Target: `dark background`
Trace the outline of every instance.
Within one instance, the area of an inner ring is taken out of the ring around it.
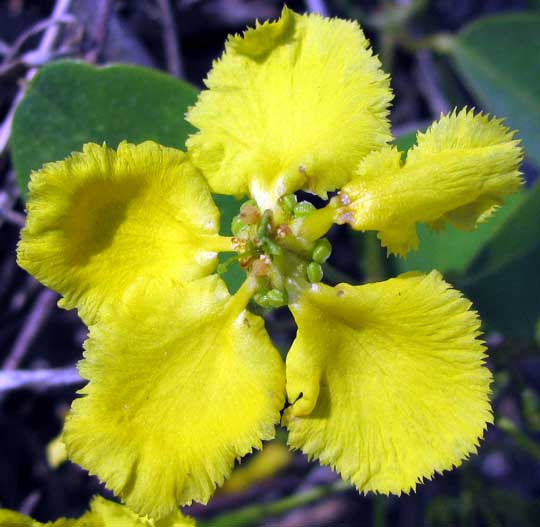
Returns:
[[[259,525],[289,527],[364,525],[378,527],[455,526],[531,526],[540,524],[540,413],[539,409],[540,365],[537,342],[524,339],[506,339],[495,332],[488,332],[490,367],[495,371],[494,402],[497,417],[506,417],[516,425],[510,432],[491,426],[479,452],[460,468],[423,485],[413,495],[398,497],[365,497],[352,492],[327,495],[303,507],[263,521]],[[72,1],[70,8],[72,19],[52,53],[32,57],[40,41],[39,24],[50,16],[55,1],[0,0],[0,123],[4,123],[30,69],[59,58],[80,58],[99,64],[111,62],[133,63],[165,70],[202,88],[202,79],[221,52],[226,36],[262,19],[279,17],[282,2],[229,0],[133,1]],[[483,16],[538,8],[538,2],[521,0],[440,0],[413,2],[329,0],[325,2],[288,1],[288,6],[300,12],[320,6],[333,16],[359,18],[391,77],[395,98],[391,117],[395,136],[417,130],[457,105],[479,106],[445,59],[427,50],[414,50],[407,38],[420,39],[435,32],[456,31]],[[68,461],[53,469],[47,457],[47,445],[57,436],[78,384],[54,387],[37,384],[29,388],[0,391],[0,506],[23,511],[42,521],[81,514],[94,493],[107,494],[98,481]],[[81,346],[87,332],[74,314],[55,307],[56,297],[15,265],[15,250],[24,210],[11,166],[8,146],[0,144],[0,360],[5,371],[72,367],[81,356]],[[335,481],[334,474],[294,453],[285,467],[235,493],[217,494],[208,507],[194,506],[189,513],[201,518],[211,518],[241,506],[269,502]],[[335,251],[331,261],[334,270],[362,282],[367,272],[350,253],[356,241],[346,229],[336,229],[331,235]],[[268,328],[282,347],[295,334],[286,313],[278,313],[268,320]],[[392,11],[413,5],[416,11],[394,29],[381,29],[377,21]],[[175,26],[177,56],[167,52],[164,27],[172,21],[164,6],[168,6]],[[526,175],[530,184],[537,176],[537,169],[526,164]],[[398,36],[405,25],[408,37]]]

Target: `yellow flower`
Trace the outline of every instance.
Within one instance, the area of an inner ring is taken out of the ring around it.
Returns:
[[[159,518],[194,500],[205,503],[229,475],[235,461],[272,438],[287,396],[289,404],[281,422],[289,428],[289,445],[334,468],[363,492],[399,493],[411,491],[423,479],[458,465],[475,451],[491,416],[489,389],[491,379],[479,333],[480,323],[470,304],[437,274],[408,274],[378,284],[330,287],[322,283],[322,265],[332,250],[324,235],[333,223],[347,223],[354,229],[375,230],[391,251],[402,254],[416,245],[416,222],[438,227],[447,221],[466,230],[489,216],[508,194],[519,188],[521,149],[501,122],[466,111],[447,115],[423,134],[403,165],[400,153],[391,147],[387,112],[392,97],[388,80],[357,23],[296,13],[284,8],[281,18],[229,39],[188,119],[199,129],[188,141],[188,155],[148,142],[137,146],[123,143],[117,150],[87,144],[83,152],[32,174],[27,223],[19,248],[19,264],[64,296],[62,307],[76,307],[91,329],[79,371],[89,381],[67,417],[64,438],[70,458],[98,476],[136,512]],[[265,330],[263,319],[246,309],[250,300],[266,308],[289,305],[299,330],[284,364]],[[232,223],[234,238],[219,236],[219,214],[210,192],[251,196]],[[248,279],[233,297],[215,271],[217,253],[235,251]],[[323,197],[340,187],[342,191],[318,211],[308,202],[296,202],[296,190],[312,191]]]
[[[61,518],[52,522],[42,523],[20,513],[6,509],[0,509],[0,524],[4,527],[195,527],[195,522],[192,518],[184,516],[177,510],[168,516],[156,521],[146,517],[139,517],[126,507],[98,496],[92,499],[89,510],[77,519]]]

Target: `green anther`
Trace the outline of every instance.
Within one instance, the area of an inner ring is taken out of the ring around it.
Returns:
[[[281,247],[270,239],[266,239],[265,241],[264,239],[264,246],[267,252],[272,255],[279,255],[283,254],[283,251]]]
[[[315,262],[310,262],[307,267],[307,274],[308,280],[312,283],[317,283],[321,281],[323,277],[323,272],[322,267],[319,263]]]
[[[287,195],[282,198],[282,202],[284,209],[291,213],[293,213],[294,210],[297,204],[297,198],[294,194],[290,194],[288,195]]]
[[[293,211],[294,215],[295,216],[300,218],[302,217],[306,217],[313,213],[316,209],[314,205],[309,202],[305,201],[302,201],[295,206]]]
[[[288,301],[288,297],[287,292],[279,289],[272,289],[266,293],[266,298],[271,307],[275,307],[276,308],[281,307],[287,305]]]
[[[330,256],[332,251],[332,246],[327,238],[323,238],[318,240],[315,244],[312,254],[312,259],[316,262],[320,264],[324,263]]]
[[[270,303],[270,301],[267,294],[265,293],[258,293],[253,296],[253,300],[259,305],[264,308],[268,308],[273,307]]]
[[[231,223],[231,230],[233,235],[236,236],[244,229],[248,226],[242,221],[242,220],[240,216],[239,215],[234,217]]]

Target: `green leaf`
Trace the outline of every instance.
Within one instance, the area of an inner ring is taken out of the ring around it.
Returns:
[[[527,157],[533,162],[540,166],[540,12],[529,12],[484,18],[469,25],[457,35],[454,44],[449,50],[459,73],[467,86],[484,108],[498,117],[504,117],[509,126],[518,130],[526,151]]]
[[[221,212],[221,225],[220,234],[227,236],[232,236],[231,225],[233,217],[239,213],[239,209],[242,202],[231,196],[226,195],[214,194],[214,199]],[[246,276],[246,272],[241,268],[238,262],[230,264],[227,271],[221,275],[228,287],[230,293],[233,294],[237,291],[245,280]],[[232,253],[223,253],[219,255],[219,262],[222,263],[231,257]]]
[[[41,69],[31,82],[14,118],[11,145],[12,158],[21,191],[25,196],[31,171],[40,168],[44,163],[63,159],[72,152],[80,150],[85,142],[105,143],[114,148],[123,140],[137,143],[150,139],[167,146],[183,148],[186,138],[194,129],[183,119],[187,108],[195,102],[198,92],[191,85],[154,70],[133,66],[119,65],[97,68],[83,63],[70,61],[53,63]]]
[[[471,298],[489,328],[497,330],[508,336],[530,338],[534,335],[535,326],[540,320],[540,280],[538,274],[540,267],[540,184],[536,184],[534,188],[527,192],[519,207],[515,209],[473,262],[468,277],[458,280],[457,285]]]
[[[406,153],[410,148],[416,144],[416,138],[417,132],[407,132],[394,139],[393,144],[402,152]]]
[[[418,235],[420,240],[419,249],[408,254],[406,259],[393,259],[399,272],[404,272],[416,270],[428,272],[436,268],[443,273],[464,273],[480,252],[494,236],[512,213],[523,201],[527,193],[521,192],[508,198],[505,204],[486,222],[478,226],[474,231],[468,232],[461,231],[449,225],[442,231],[437,232],[422,224],[418,225]]]

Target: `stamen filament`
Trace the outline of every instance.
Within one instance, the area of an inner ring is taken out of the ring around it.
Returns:
[[[224,236],[218,235],[213,235],[204,235],[201,240],[201,246],[205,247],[207,250],[217,252],[235,252],[235,248],[233,246],[233,237]]]
[[[337,204],[335,201],[331,200],[328,205],[320,209],[315,210],[298,224],[297,236],[309,242],[313,242],[324,236],[330,229],[334,223],[337,208]]]

